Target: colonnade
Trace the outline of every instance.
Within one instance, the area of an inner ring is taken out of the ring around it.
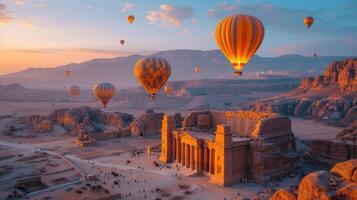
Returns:
[[[213,148],[209,148],[209,147],[205,145],[199,146],[186,143],[181,141],[180,138],[174,137],[172,143],[172,156],[173,160],[192,170],[196,170],[198,171],[203,170],[213,175],[215,171],[215,149]]]

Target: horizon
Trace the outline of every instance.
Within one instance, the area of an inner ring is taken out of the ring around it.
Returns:
[[[69,62],[65,61],[61,61],[64,62],[56,65],[48,66],[30,66],[23,68],[19,70],[4,72],[0,72],[0,76],[4,75],[8,75],[21,72],[32,69],[54,69],[62,67],[73,64],[79,64],[93,61],[99,59],[108,59],[128,57],[135,55],[145,56],[149,56],[156,53],[162,52],[187,50],[188,51],[221,51],[218,49],[201,50],[199,49],[173,49],[158,51],[143,50],[134,52],[126,51],[107,50],[101,49],[78,49],[74,48],[72,49],[65,49],[68,51],[76,51],[81,50],[85,52],[88,51],[92,51],[97,52],[95,51],[103,52],[100,57],[94,56],[89,56],[79,59],[71,59]],[[299,56],[308,58],[312,56],[307,55],[295,54],[285,54],[273,56],[263,56],[257,54],[253,55],[262,58],[278,58],[284,56]],[[30,51],[38,52],[45,51],[63,51],[65,50],[53,49],[37,49],[27,50],[11,49],[10,51],[16,51],[20,52],[25,51],[25,52]],[[347,58],[351,57],[351,58],[356,56],[331,55],[323,55],[318,58],[329,57],[343,57]],[[55,56],[62,57],[62,54]],[[67,54],[69,52],[63,52]],[[0,63],[1,65],[1,60]]]
[[[263,43],[257,54],[263,57],[276,57],[288,54],[295,54],[307,56],[317,52],[319,56],[352,56],[357,50],[357,23],[354,19],[357,15],[356,9],[357,5],[355,1],[347,0],[337,2],[333,1],[317,1],[311,2],[307,5],[294,1],[273,0],[268,2],[254,1],[239,1],[233,0],[227,1],[213,0],[207,1],[203,4],[186,0],[177,1],[173,3],[169,1],[144,2],[139,0],[121,1],[90,2],[82,0],[74,2],[67,0],[59,2],[44,0],[0,0],[0,52],[2,56],[0,63],[0,75],[19,71],[31,67],[52,67],[82,62],[97,58],[104,58],[119,57],[142,52],[153,52],[182,49],[205,50],[213,50],[218,48],[212,34],[217,23],[224,16],[239,13],[244,13],[257,16],[262,20],[266,33]],[[313,15],[317,21],[308,31],[302,21],[304,16]],[[136,21],[132,24],[127,24],[127,17],[130,13],[136,16]],[[126,41],[122,47],[119,42],[122,38]],[[56,56],[52,51],[47,53],[48,49],[55,50]],[[145,31],[145,37],[141,34]]]

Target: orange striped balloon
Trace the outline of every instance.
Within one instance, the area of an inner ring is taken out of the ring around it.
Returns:
[[[171,95],[173,92],[173,87],[171,86],[166,86],[165,85],[164,90],[167,95]]]
[[[71,71],[68,70],[64,72],[64,76],[66,77],[70,77],[71,75]]]
[[[78,97],[80,94],[80,88],[78,86],[74,85],[73,85],[69,88],[68,92],[71,97],[74,98]]]
[[[309,29],[311,26],[314,22],[314,18],[310,16],[308,16],[304,18],[304,23]]]
[[[171,74],[171,67],[168,61],[162,58],[158,57],[144,57],[136,62],[134,69],[134,73],[136,77],[140,83],[148,93],[152,95],[154,99],[156,94],[166,82],[169,78]]]
[[[97,84],[93,88],[93,93],[97,100],[101,102],[104,108],[105,108],[108,103],[115,94],[115,90],[114,86],[111,83],[105,82]]]
[[[245,15],[235,15],[233,16],[229,16],[221,20],[218,24],[215,31],[215,35],[216,41],[220,49],[226,57],[232,64],[235,70],[234,75],[242,75],[242,71],[245,65],[250,59],[254,54],[260,46],[263,40],[264,36],[264,27],[261,21],[257,18],[253,16]]]
[[[128,23],[132,24],[135,20],[135,17],[133,15],[129,15],[128,18]]]

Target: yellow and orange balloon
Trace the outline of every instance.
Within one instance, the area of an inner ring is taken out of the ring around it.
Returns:
[[[173,87],[171,86],[166,86],[164,87],[164,91],[167,95],[171,95],[173,92]]]
[[[246,64],[259,48],[263,40],[265,31],[262,22],[256,17],[248,15],[232,15],[234,16],[229,16],[221,20],[218,24],[215,31],[215,36],[218,46],[223,53],[226,57],[232,64],[235,70],[234,75],[239,76],[243,74],[242,71]]]
[[[153,98],[155,98],[156,93],[159,91],[169,78],[171,74],[171,67],[168,61],[164,59],[159,57],[155,57],[151,56],[152,57],[146,57],[139,59],[136,63],[134,67],[134,73],[136,77],[139,82],[144,88],[152,97]]]
[[[93,93],[97,100],[98,101],[102,104],[105,109],[108,103],[112,98],[115,94],[115,88],[112,84],[107,82],[103,82],[103,83],[96,84],[93,88]]]
[[[135,17],[133,15],[129,15],[128,18],[128,23],[132,24],[135,20]]]
[[[304,23],[307,27],[308,28],[312,27],[311,26],[314,22],[314,18],[310,16],[308,16],[304,18]]]
[[[79,96],[80,94],[80,89],[77,85],[74,85],[70,86],[70,87],[68,91],[70,97],[75,98]]]
[[[195,72],[198,73],[200,72],[200,67],[198,66],[196,67],[195,68]]]
[[[65,72],[64,70],[64,76],[68,78],[69,77],[71,76],[71,71],[70,70],[66,70]]]

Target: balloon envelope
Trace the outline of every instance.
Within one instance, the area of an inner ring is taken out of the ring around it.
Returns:
[[[122,40],[120,42],[122,46],[125,42],[125,40]]]
[[[171,67],[168,61],[162,58],[158,57],[146,57],[139,59],[136,63],[134,69],[134,73],[137,79],[147,92],[152,95],[153,99],[154,98],[156,94],[160,89],[166,82],[170,76],[171,74]]]
[[[200,72],[200,67],[196,66],[198,67],[195,67],[195,72],[198,73]]]
[[[102,103],[103,107],[105,108],[108,103],[115,94],[115,88],[112,84],[107,82],[103,82],[98,84],[93,87],[93,93],[97,100]]]
[[[71,73],[72,72],[68,70],[64,72],[64,76],[66,77],[70,77]]]
[[[169,86],[165,86],[164,89],[165,93],[169,95],[171,95],[173,92],[173,87]]]
[[[215,31],[215,36],[218,46],[222,52],[226,57],[232,64],[235,70],[234,75],[242,75],[242,71],[245,65],[255,53],[260,46],[263,40],[264,36],[264,27],[261,21],[257,18],[253,16],[245,15],[232,15],[234,16],[229,16],[221,20],[218,24]]]
[[[80,88],[78,86],[74,85],[73,85],[69,88],[68,92],[71,97],[74,98],[78,97],[80,94]]]
[[[309,29],[311,26],[314,22],[314,18],[310,16],[308,16],[304,18],[304,23]]]
[[[128,17],[128,21],[130,24],[134,22],[135,21],[135,17],[133,15],[129,15]]]

